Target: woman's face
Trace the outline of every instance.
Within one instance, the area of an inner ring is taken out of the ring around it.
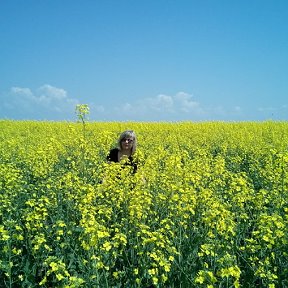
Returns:
[[[124,150],[130,150],[132,148],[134,140],[130,137],[128,137],[121,140],[121,148]]]

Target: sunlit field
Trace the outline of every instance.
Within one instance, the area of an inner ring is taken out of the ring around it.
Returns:
[[[82,123],[15,121],[1,120],[0,128],[0,287],[184,287],[254,287],[288,287],[288,122],[260,122],[226,123],[218,122],[196,123],[189,122],[169,123]],[[128,165],[121,169],[121,164],[106,164],[106,155],[115,144],[120,133],[127,129],[133,129],[138,137],[138,147],[135,157],[139,163],[137,173],[132,175]]]

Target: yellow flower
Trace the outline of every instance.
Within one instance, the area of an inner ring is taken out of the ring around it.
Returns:
[[[50,269],[54,272],[58,270],[58,264],[56,262],[52,262],[48,265],[53,269]]]
[[[20,241],[24,240],[24,239],[23,235],[19,234],[16,236],[16,239]]]
[[[21,274],[19,275],[18,276],[19,280],[22,281],[24,280],[24,278],[22,274]]]
[[[106,241],[103,245],[103,248],[107,251],[111,250],[112,246],[110,242]]]
[[[56,276],[56,278],[60,281],[64,279],[65,278],[61,273],[57,273]]]
[[[158,284],[158,278],[156,277],[152,277],[153,284],[156,285]]]
[[[41,286],[45,284],[46,284],[47,280],[47,279],[46,275],[39,283],[40,287]]]
[[[155,268],[151,268],[153,269],[149,269],[148,272],[151,276],[156,275],[157,271],[157,269]]]

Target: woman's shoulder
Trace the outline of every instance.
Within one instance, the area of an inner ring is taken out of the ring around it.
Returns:
[[[107,156],[107,160],[109,161],[118,162],[118,155],[119,149],[117,148],[113,148],[113,150],[112,148]]]
[[[110,153],[116,153],[117,152],[118,154],[119,149],[118,148],[114,148],[110,150]]]

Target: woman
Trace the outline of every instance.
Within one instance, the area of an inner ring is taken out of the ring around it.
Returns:
[[[122,132],[118,140],[118,147],[116,148],[111,149],[107,157],[107,161],[110,162],[115,162],[117,163],[126,158],[128,159],[127,164],[128,165],[130,165],[133,169],[133,173],[136,173],[137,169],[137,165],[134,161],[133,158],[133,154],[135,153],[137,145],[137,140],[135,132],[132,130],[127,130],[123,132]]]

